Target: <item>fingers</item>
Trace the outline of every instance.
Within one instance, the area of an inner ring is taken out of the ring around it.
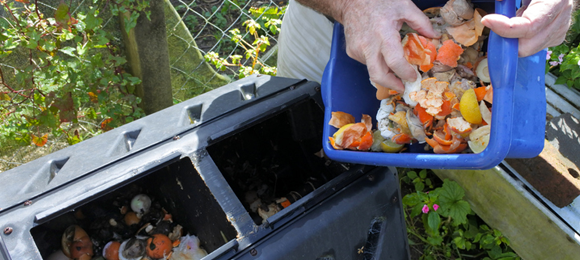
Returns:
[[[552,24],[552,25],[547,27],[531,38],[520,38],[519,43],[519,56],[524,57],[532,55],[542,49],[549,47],[557,46],[563,42],[567,33],[570,21],[569,17],[564,14],[560,14]]]
[[[503,37],[508,38],[521,38],[530,35],[532,27],[532,22],[526,18],[521,17],[517,17],[509,18],[505,16],[497,14],[490,14],[483,17],[481,22],[485,26],[489,28],[497,34]]]
[[[398,37],[388,37],[383,44],[381,49],[381,53],[384,58],[385,64],[398,76],[402,79],[409,81],[416,81],[416,72],[406,59],[404,55],[403,48],[401,43]]]
[[[544,48],[558,45],[563,41],[570,24],[571,1],[567,0],[541,0],[529,1],[523,1],[530,4],[518,10],[517,17],[509,18],[502,15],[494,14],[486,15],[482,20],[482,24],[489,28],[500,36],[508,38],[519,38],[519,56],[523,57],[531,55]]]
[[[401,93],[405,92],[404,91],[404,86],[402,82],[389,68],[384,62],[384,58],[379,53],[379,55],[372,57],[367,58],[367,67],[371,81],[381,86],[392,89]]]
[[[428,17],[419,9],[414,5],[409,8],[409,13],[406,14],[405,21],[408,25],[419,33],[419,34],[429,38],[439,38],[441,37],[440,33],[434,30],[430,21]]]

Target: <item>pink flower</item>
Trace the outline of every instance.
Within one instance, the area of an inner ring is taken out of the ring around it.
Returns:
[[[564,54],[560,54],[558,57],[558,58],[560,65],[563,61]]]
[[[434,211],[437,211],[439,207],[439,205],[435,204],[433,206]]]
[[[548,49],[547,53],[546,60],[549,60],[551,57],[552,51],[549,51]]]
[[[425,215],[426,214],[429,212],[429,207],[426,205],[424,205],[422,209],[422,211]]]
[[[551,61],[548,63],[552,66],[556,66],[560,64],[559,62],[555,61]]]

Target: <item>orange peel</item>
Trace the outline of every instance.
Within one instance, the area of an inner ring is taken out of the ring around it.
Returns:
[[[422,66],[423,65],[428,65],[431,63],[431,59],[425,48],[421,42],[418,34],[414,33],[409,33],[403,38],[402,43],[403,48],[405,57],[410,64]]]
[[[406,144],[411,142],[413,138],[412,137],[411,135],[403,133],[401,133],[396,135],[391,138],[392,141],[398,144]]]
[[[462,53],[463,53],[463,48],[457,44],[452,40],[448,40],[444,41],[441,47],[440,46],[437,55],[435,59],[445,65],[447,65],[451,67],[457,67],[457,61]]]
[[[452,36],[455,41],[465,46],[469,46],[473,45],[478,41],[479,37],[477,34],[475,26],[475,22],[473,19],[466,22],[461,25],[453,27],[447,27],[446,29],[448,33]]]

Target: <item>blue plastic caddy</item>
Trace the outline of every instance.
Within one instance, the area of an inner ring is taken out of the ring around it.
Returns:
[[[463,154],[440,154],[411,152],[391,153],[355,151],[347,150],[335,150],[328,140],[336,131],[335,127],[328,125],[332,112],[340,111],[352,114],[358,123],[364,113],[374,118],[381,102],[375,98],[376,89],[370,84],[368,72],[366,66],[348,57],[346,53],[343,26],[337,23],[334,27],[334,32],[330,59],[326,67],[321,84],[325,111],[323,134],[323,150],[329,158],[338,161],[374,165],[416,168],[460,169],[487,169],[496,166],[505,158],[529,158],[537,156],[543,150],[545,130],[546,103],[544,82],[546,54],[545,50],[525,58],[518,58],[518,39],[503,38],[491,32],[487,44],[489,71],[494,94],[493,99],[491,131],[489,144],[485,150],[478,154],[467,153]],[[493,0],[473,0],[474,5],[483,9],[490,13],[497,13],[511,17],[515,16],[516,5],[514,0],[497,1]],[[447,1],[421,1],[417,4],[420,9],[435,6],[441,6]]]

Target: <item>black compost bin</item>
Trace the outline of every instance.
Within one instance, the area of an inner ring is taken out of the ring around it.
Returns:
[[[0,228],[5,231],[0,236],[0,260],[49,259],[62,253],[62,240],[71,254],[81,252],[87,259],[103,259],[103,249],[109,241],[118,241],[123,252],[159,249],[146,241],[156,241],[160,233],[171,239],[172,259],[176,259],[177,241],[187,241],[182,237],[196,235],[200,246],[207,254],[203,259],[407,259],[409,255],[396,169],[341,163],[327,159],[322,152],[323,109],[319,84],[307,81],[265,76],[252,76],[225,86],[1,174],[0,191]],[[92,246],[92,257],[88,252]]]

